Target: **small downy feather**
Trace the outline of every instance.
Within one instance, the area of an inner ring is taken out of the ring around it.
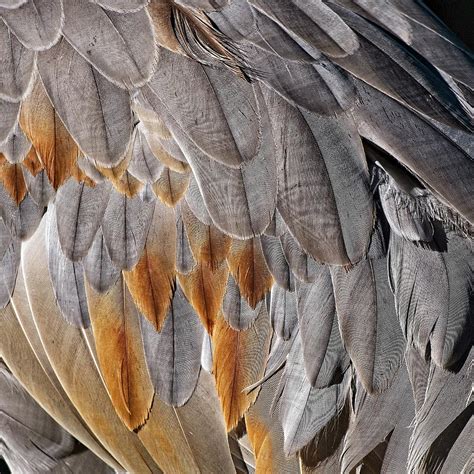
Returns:
[[[243,389],[259,380],[263,375],[271,338],[271,329],[265,305],[261,304],[260,312],[253,326],[244,331],[235,331],[227,323],[221,315],[218,319],[212,338],[212,344],[214,349],[213,358],[213,371],[226,425],[228,430],[232,430],[258,396],[258,390],[247,395]]]
[[[176,233],[175,218],[173,210],[156,200],[154,207],[153,215],[142,255],[133,270],[122,272],[131,295],[137,307],[153,326],[155,330],[160,331],[168,313],[173,296],[174,279],[176,271],[175,264]]]
[[[6,24],[14,33],[18,39],[26,48],[38,51],[42,51],[52,47],[60,39],[62,25],[64,17],[63,8],[63,2],[60,0],[29,0],[14,10],[2,9],[1,14]]]
[[[189,400],[196,386],[199,375],[201,363],[201,351],[204,331],[195,312],[186,299],[181,289],[177,287],[174,292],[161,332],[157,333],[148,322],[142,321],[142,331],[146,356],[151,377],[157,394],[162,401],[172,406],[182,406]]]
[[[57,192],[55,204],[59,237],[61,248],[66,257],[74,261],[78,261],[85,257],[94,239],[96,233],[101,224],[110,196],[111,184],[106,182],[90,187],[83,182],[79,183],[71,177]]]
[[[142,86],[149,80],[153,72],[156,58],[156,49],[151,21],[146,9],[121,14],[110,11],[106,12],[98,6],[89,1],[63,0],[65,15],[63,34],[74,48],[103,75],[110,81],[120,87],[132,90]]]
[[[246,330],[254,323],[260,311],[260,306],[264,303],[260,301],[254,309],[251,308],[246,300],[241,297],[240,291],[238,286],[231,274],[229,276],[222,306],[222,315],[232,329],[239,331]]]
[[[39,78],[36,78],[32,91],[22,103],[20,115],[20,126],[33,145],[39,159],[46,170],[49,180],[54,188],[58,189],[68,178],[79,154],[78,147],[66,129],[62,121],[57,114]]]
[[[263,254],[260,239],[255,238],[243,241],[233,240],[227,260],[230,271],[239,286],[241,294],[247,301],[252,308],[255,308],[258,302],[262,300],[273,284],[273,279],[267,267]]]
[[[167,167],[164,167],[158,178],[153,185],[153,190],[156,196],[160,198],[162,202],[171,207],[173,207],[179,202],[186,192],[190,178],[188,173],[178,173]]]
[[[118,268],[129,270],[135,266],[140,258],[144,247],[149,227],[152,220],[155,203],[145,203],[137,196],[130,198],[116,192],[112,191],[110,197],[102,222],[102,229],[106,245],[111,259]]]
[[[213,334],[214,326],[217,320],[224,296],[228,277],[228,270],[226,262],[222,262],[217,268],[213,270],[207,265],[200,263],[196,264],[193,270],[186,275],[178,274],[178,280],[181,287],[187,298],[199,316],[203,325],[209,334]]]
[[[101,228],[99,228],[96,233],[94,240],[87,254],[83,260],[84,271],[89,285],[98,293],[105,293],[114,285],[120,275],[120,270],[114,264],[110,258]]]
[[[81,262],[74,262],[68,259],[62,252],[59,239],[55,206],[51,206],[48,212],[48,225],[46,229],[46,240],[48,243],[48,264],[49,272],[56,300],[62,315],[67,322],[77,327],[89,327],[90,321],[84,284],[84,277],[83,266]]]
[[[117,413],[127,427],[131,430],[137,429],[145,423],[152,405],[153,395],[153,389],[149,376],[146,363],[139,321],[140,316],[122,278],[118,278],[116,282],[106,294],[97,293],[86,283],[87,299],[100,368],[112,402]]]
[[[128,92],[117,87],[102,76],[73,49],[63,37],[57,45],[38,55],[38,68],[42,81],[55,109],[68,130],[83,152],[91,158],[108,167],[116,165],[125,155],[132,135],[132,118],[130,100]],[[73,73],[75,81],[68,80]],[[87,116],[87,120],[81,119]]]
[[[25,48],[10,31],[3,21],[0,25],[0,44],[2,49],[0,56],[0,98],[3,99],[16,102],[23,99],[28,89],[31,79],[35,62],[35,53]]]

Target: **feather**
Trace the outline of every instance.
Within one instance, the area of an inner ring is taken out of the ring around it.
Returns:
[[[175,218],[173,210],[156,201],[143,252],[137,264],[132,270],[122,272],[131,295],[138,309],[148,320],[153,326],[155,330],[160,331],[167,316],[173,296],[174,279],[176,271],[175,264],[176,233]]]
[[[207,373],[212,373],[213,364],[212,345],[211,339],[210,335],[206,332],[204,332],[203,339],[201,357],[201,366]]]
[[[433,361],[441,367],[452,367],[462,356],[471,343],[472,320],[469,316],[472,310],[472,248],[466,240],[451,233],[448,236],[447,252],[436,251],[419,247],[393,234],[390,243],[390,276],[394,292],[397,311],[402,329],[409,344],[414,344],[421,356],[426,357],[430,354]]]
[[[273,284],[273,279],[266,265],[259,238],[255,238],[245,241],[233,240],[232,245],[227,260],[230,272],[236,281],[239,287],[241,295],[246,299],[251,308],[255,308],[258,302],[262,300]]]
[[[109,183],[103,183],[90,187],[83,183],[78,183],[73,179],[69,179],[57,192],[55,203],[57,220],[58,233],[62,251],[67,258],[74,261],[80,260],[87,255],[87,253],[101,224],[109,200],[111,187]]]
[[[35,60],[35,53],[25,48],[10,31],[3,21],[0,25],[0,43],[2,46],[2,53],[0,57],[0,98],[9,101],[17,102],[24,98],[28,90],[32,76]]]
[[[143,203],[138,196],[131,199],[112,190],[102,223],[102,229],[105,243],[112,261],[118,268],[123,269],[130,270],[136,265],[140,258],[145,244],[149,227],[152,220],[155,203]]]
[[[77,159],[79,152],[78,147],[66,129],[62,121],[58,116],[39,78],[37,78],[31,92],[22,103],[20,115],[20,126],[33,145],[38,157],[45,169],[52,186],[57,189],[67,180]]]
[[[270,307],[270,317],[273,329],[276,335],[285,340],[289,340],[298,325],[298,320],[296,300],[296,295],[294,291],[290,292],[278,285],[274,285],[271,290]]]
[[[217,268],[221,262],[225,260],[230,251],[232,240],[226,235],[221,232],[212,224],[208,226],[204,224],[196,218],[189,208],[186,202],[183,202],[180,207],[181,214],[194,258],[197,262],[208,266],[213,270]]]
[[[177,207],[175,211],[176,221],[176,268],[179,273],[186,275],[194,269],[196,262],[193,256],[183,220],[181,214],[180,207]]]
[[[47,206],[49,202],[53,200],[55,193],[54,189],[50,183],[45,170],[41,170],[37,175],[33,177],[30,172],[24,169],[23,174],[29,195],[38,206],[39,208],[43,208]]]
[[[470,186],[474,173],[469,154],[456,144],[433,125],[393,100],[359,81],[356,82],[361,104],[354,114],[359,126],[359,133],[365,138],[371,141],[384,150],[412,172],[420,180],[428,185],[434,194],[468,220],[474,220],[474,209],[469,198],[470,194]],[[386,115],[386,110],[391,110],[390,114]]]
[[[337,323],[336,309],[330,273],[328,267],[322,266],[319,270],[316,279],[313,283],[306,284],[298,283],[297,288],[297,303],[302,353],[307,381],[316,388],[323,388],[334,383],[340,372],[346,370],[349,363]]]
[[[334,61],[355,76],[397,100],[403,102],[436,120],[455,126],[463,126],[472,131],[472,117],[464,110],[455,94],[433,66],[421,58],[417,56],[404,45],[369,22],[343,8],[333,5],[332,7],[358,35],[360,46],[357,52],[349,56]]]
[[[150,88],[163,104],[167,112],[186,133],[193,144],[209,157],[229,166],[239,167],[243,161],[252,159],[257,153],[259,121],[255,97],[252,87],[233,75],[230,71],[222,69],[216,70],[204,67],[197,62],[180,55],[163,50],[160,59],[160,66],[155,73],[150,84]],[[194,88],[190,89],[191,84],[187,78],[192,78]],[[240,113],[235,114],[236,107]],[[145,90],[145,97],[149,98]]]
[[[284,451],[286,456],[292,455],[302,448],[343,409],[350,384],[351,372],[350,367],[342,374],[340,382],[325,388],[318,389],[311,386],[306,377],[303,360],[301,339],[299,332],[290,351],[281,382],[281,395],[279,399],[280,409],[280,417],[284,434]]]
[[[189,180],[189,185],[185,195],[185,199],[187,204],[194,215],[196,217],[203,223],[210,226],[213,222],[206,208],[203,198],[196,181],[192,173],[190,173]]]
[[[416,416],[414,430],[410,442],[408,457],[407,469],[414,471],[418,470],[428,472],[440,471],[442,467],[449,470],[452,466],[444,465],[446,458],[453,443],[473,415],[472,390],[472,364],[474,353],[472,347],[465,355],[465,360],[460,361],[457,373],[443,370],[437,367],[433,367],[429,379],[423,406]],[[469,456],[470,449],[466,446],[464,456]]]
[[[158,178],[153,185],[153,190],[156,196],[160,198],[162,202],[171,207],[175,206],[185,194],[189,184],[190,176],[186,173],[178,173],[167,167],[164,167]]]
[[[0,122],[0,144],[3,144],[8,138],[14,129],[18,119],[20,107],[20,103],[14,103],[5,101],[0,98],[0,112],[2,119]]]
[[[139,314],[127,289],[124,281],[120,277],[107,294],[97,293],[86,283],[87,301],[96,345],[98,358],[102,374],[112,402],[117,413],[127,427],[131,430],[135,429],[144,424],[150,411],[153,398],[153,390],[146,365],[144,350],[140,333]]]
[[[341,472],[347,473],[356,468],[367,455],[389,436],[392,431],[398,427],[406,428],[412,420],[414,413],[410,386],[405,366],[401,365],[390,388],[380,394],[367,394],[358,380],[353,397],[353,415],[345,438],[341,462]]]
[[[132,12],[140,10],[148,4],[149,0],[91,0],[92,3],[95,3],[108,10],[120,13]]]
[[[258,155],[251,161],[242,165],[242,169],[233,169],[207,157],[192,143],[170,116],[166,115],[166,122],[190,163],[192,169],[208,211],[216,226],[227,234],[241,238],[248,238],[254,235],[261,234],[268,225],[274,213],[276,197],[276,178],[274,166],[273,144],[271,134],[266,134]],[[161,113],[165,113],[163,105],[152,91],[144,87],[145,95]]]
[[[285,222],[303,249],[314,258],[323,262],[342,265],[360,260],[367,250],[372,224],[372,203],[368,187],[368,173],[362,146],[355,130],[355,123],[348,119],[317,118],[313,115],[303,115],[275,94],[265,93],[277,147],[278,179],[278,208]],[[321,204],[317,209],[314,205],[315,199]],[[364,216],[363,222],[360,216]]]
[[[133,176],[145,184],[152,184],[158,179],[163,171],[164,167],[153,154],[144,135],[135,128],[135,131],[131,146],[131,159],[127,169],[130,173]]]
[[[31,144],[25,135],[22,131],[17,125],[10,133],[7,139],[0,147],[0,151],[4,156],[10,163],[18,163],[24,160],[28,153],[31,147]]]
[[[273,217],[270,223],[264,231],[264,235],[275,237],[281,237],[288,229],[279,212],[276,208]]]
[[[172,12],[174,12],[171,2],[158,0],[151,0],[148,6],[148,11],[153,23],[155,39],[158,45],[170,51],[178,53],[183,53],[182,49],[178,40],[177,39],[172,23]]]
[[[359,263],[347,272],[342,267],[335,267],[331,269],[339,327],[344,345],[350,356],[360,381],[365,389],[370,393],[385,390],[390,384],[401,362],[405,347],[405,341],[398,322],[393,297],[388,282],[386,259],[369,259]]]
[[[20,204],[17,213],[15,213],[15,229],[12,231],[20,240],[25,241],[31,237],[40,223],[44,210],[40,205],[39,207],[30,196],[28,194]]]
[[[170,306],[160,333],[156,333],[153,327],[146,322],[142,323],[142,331],[146,356],[151,377],[157,394],[161,400],[172,406],[182,406],[189,400],[197,384],[201,363],[201,352],[203,337],[203,329],[195,312],[186,299],[181,289],[178,286],[174,292]]]
[[[279,287],[283,288],[284,290],[293,291],[294,289],[294,278],[284,254],[280,239],[277,237],[262,235],[260,237],[261,245],[266,264],[269,270]]]
[[[68,323],[78,327],[89,328],[90,322],[87,301],[84,285],[84,276],[82,263],[69,260],[62,252],[59,240],[56,209],[54,205],[48,212],[48,225],[46,231],[46,240],[48,243],[48,267],[55,297],[62,315]]]
[[[145,9],[123,14],[104,10],[94,3],[83,0],[63,0],[65,16],[63,31],[65,37],[78,53],[110,81],[122,88],[132,90],[144,85],[152,76],[157,53],[153,37],[153,30],[149,15]]]
[[[212,334],[217,320],[224,296],[228,275],[228,269],[226,263],[222,262],[214,271],[207,265],[198,263],[191,272],[185,275],[178,274],[178,281],[186,297],[200,318],[203,325],[208,333]]]
[[[103,235],[101,227],[99,228],[94,238],[94,240],[88,252],[83,261],[84,272],[88,283],[96,292],[103,293],[107,292],[116,282],[120,274],[120,270],[114,264],[110,258]]]
[[[2,259],[10,244],[12,240],[12,236],[9,230],[1,218],[0,221],[0,259]]]
[[[357,37],[351,29],[345,24],[343,20],[321,1],[309,2],[302,0],[283,0],[276,5],[266,0],[250,0],[249,3],[277,23],[305,49],[311,50],[313,48],[331,56],[343,56],[354,53],[358,47]]]
[[[59,43],[47,51],[38,54],[38,68],[42,81],[55,109],[66,127],[83,152],[91,158],[108,167],[115,165],[124,157],[130,141],[132,132],[132,121],[129,94],[108,81],[97,72],[70,46],[66,40],[62,39]],[[73,83],[68,80],[72,73],[77,80]],[[79,119],[83,117],[87,117],[86,121]]]
[[[213,371],[227,429],[232,430],[257,397],[257,391],[247,395],[243,389],[260,379],[263,375],[271,337],[271,329],[265,305],[261,305],[259,314],[253,326],[244,331],[234,331],[220,315],[218,319],[212,337],[212,342],[214,350],[213,357]]]
[[[312,282],[315,280],[319,267],[316,261],[309,255],[304,252],[290,233],[289,231],[288,231],[281,235],[280,240],[284,256],[288,263],[289,268],[296,278],[304,282]]]
[[[238,331],[246,330],[253,325],[260,311],[260,307],[264,302],[259,302],[255,308],[251,308],[245,299],[241,297],[240,291],[238,286],[232,275],[229,275],[223,302],[222,305],[222,315],[231,328]]]
[[[60,37],[64,17],[63,8],[63,4],[61,0],[29,0],[14,10],[2,9],[1,14],[7,26],[11,29],[18,39],[26,48],[38,51],[46,50],[56,44]]]
[[[91,351],[86,340],[87,335],[92,336],[90,329],[82,330],[69,325],[60,315],[49,279],[44,277],[47,271],[47,254],[45,238],[45,219],[43,219],[41,226],[31,239],[22,245],[22,263],[28,298],[32,312],[32,317],[50,362],[61,384],[75,408],[97,438],[101,440],[115,459],[127,470],[139,469],[145,472],[159,470],[135,434],[128,430],[116,413],[108,395],[99,372],[92,358]],[[109,310],[102,322],[106,325],[112,317]],[[146,390],[145,384],[137,383],[134,387],[138,390]],[[111,342],[111,332],[107,332],[106,340]],[[151,389],[150,402],[153,392]]]
[[[10,164],[4,159],[2,154],[0,154],[0,182],[13,200],[18,206],[24,198],[27,192],[27,189],[23,174],[21,165],[17,164]]]
[[[0,3],[0,7],[8,9],[15,9],[19,7],[28,1],[29,0],[1,0]]]
[[[20,247],[21,245],[18,239],[13,238],[8,245],[0,261],[0,309],[5,307],[9,302],[14,290],[17,276],[17,273],[20,261]]]

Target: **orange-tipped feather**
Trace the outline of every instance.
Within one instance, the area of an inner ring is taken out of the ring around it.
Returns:
[[[0,153],[0,181],[11,197],[15,201],[18,206],[22,200],[23,200],[27,192],[26,184],[25,182],[20,164],[10,164]]]
[[[159,178],[153,185],[153,192],[160,198],[162,202],[171,207],[174,207],[181,199],[187,190],[189,182],[189,174],[185,173],[178,173],[166,167],[162,172]]]

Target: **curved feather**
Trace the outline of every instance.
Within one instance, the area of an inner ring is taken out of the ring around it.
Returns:
[[[270,307],[270,317],[273,329],[276,335],[284,340],[289,340],[298,325],[296,293],[293,291],[291,292],[278,285],[274,285],[271,290]]]
[[[108,167],[115,165],[124,157],[130,141],[132,132],[132,121],[129,94],[104,78],[75,51],[63,37],[57,45],[38,55],[38,68],[42,81],[55,109],[68,130],[83,152],[91,158]],[[67,79],[73,74],[77,80],[72,82]],[[86,121],[80,119],[87,116]]]

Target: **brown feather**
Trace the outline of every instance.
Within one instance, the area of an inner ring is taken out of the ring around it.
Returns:
[[[26,185],[21,168],[21,164],[11,164],[6,160],[2,154],[0,154],[0,181],[13,200],[18,206],[26,195],[27,191]]]
[[[140,312],[152,323],[156,330],[160,331],[167,314],[173,295],[174,278],[176,273],[175,263],[176,229],[174,211],[156,200],[153,219],[148,234],[144,250],[139,262],[132,270],[122,272],[129,290]]]
[[[214,270],[220,263],[224,261],[229,253],[232,241],[231,238],[221,232],[213,225],[207,225],[198,220],[192,212],[186,202],[181,203],[181,213],[193,255],[197,262],[201,262]]]
[[[30,173],[34,178],[42,170],[45,168],[39,159],[36,151],[33,145],[25,158],[22,162],[22,164]]]
[[[237,282],[239,286],[241,294],[245,297],[252,308],[255,308],[258,302],[262,300],[266,293],[270,290],[273,283],[273,279],[267,267],[262,250],[260,241],[257,237],[246,241],[237,240],[233,240],[232,245],[227,260],[231,274]]]
[[[155,135],[152,133],[145,132],[145,136],[149,146],[152,152],[157,159],[167,167],[174,171],[178,173],[187,173],[190,168],[188,164],[178,160],[165,150],[163,146]]]
[[[226,262],[221,262],[214,271],[207,265],[201,263],[196,265],[192,272],[186,275],[178,274],[178,281],[186,297],[193,307],[199,316],[203,325],[209,334],[212,334],[217,317],[223,300],[228,276],[228,270]]]
[[[56,189],[70,177],[72,168],[76,162],[79,154],[79,148],[65,127],[52,105],[40,80],[37,79],[31,92],[23,102],[21,108],[19,121],[22,129],[34,146],[41,162],[44,166],[52,186]]]
[[[171,207],[174,207],[181,199],[187,190],[189,183],[189,174],[185,173],[178,173],[166,167],[165,167],[157,180],[153,185],[153,190],[156,196],[160,198],[162,202]]]
[[[151,17],[155,33],[155,38],[158,44],[171,51],[177,53],[182,53],[182,49],[174,33],[171,22],[171,2],[167,0],[152,0],[148,6],[148,11]]]
[[[114,408],[124,423],[130,430],[134,430],[143,425],[148,417],[152,404],[154,391],[147,369],[140,329],[139,316],[131,297],[122,278],[119,278],[113,287],[105,294],[96,293],[86,282],[86,290],[91,320],[100,368]]]
[[[235,331],[227,323],[221,315],[218,317],[212,337],[213,351],[213,371],[216,381],[217,390],[221,403],[227,428],[229,431],[237,426],[240,419],[256,399],[258,394],[258,389],[246,394],[244,389],[258,380],[263,376],[271,338],[271,329],[268,315],[264,305],[261,305],[260,313],[253,326],[244,331]]]

